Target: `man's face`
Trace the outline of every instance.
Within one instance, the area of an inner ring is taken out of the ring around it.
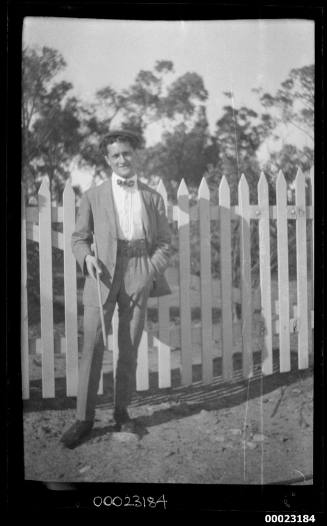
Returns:
[[[107,162],[112,169],[115,173],[123,178],[127,179],[131,177],[135,174],[136,164],[136,152],[131,145],[127,142],[116,141],[116,142],[107,145],[107,155],[105,158]]]

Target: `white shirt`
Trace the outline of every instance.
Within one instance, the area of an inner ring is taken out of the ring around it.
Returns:
[[[132,187],[122,186],[117,183],[117,179],[123,179],[113,172],[112,177],[112,185],[114,202],[116,209],[116,221],[118,238],[126,240],[144,239],[144,234],[142,218],[142,205],[140,193],[137,183],[137,177],[136,175],[128,179],[129,181],[133,180],[134,184]]]

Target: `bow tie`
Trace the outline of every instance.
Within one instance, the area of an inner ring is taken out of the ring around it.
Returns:
[[[117,179],[117,184],[121,186],[129,187],[133,187],[134,185],[134,180],[129,180]]]

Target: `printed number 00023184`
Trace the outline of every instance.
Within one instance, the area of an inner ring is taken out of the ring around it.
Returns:
[[[266,514],[265,517],[265,522],[268,523],[307,523],[311,522],[314,523],[316,519],[314,515],[304,514]]]
[[[154,508],[162,506],[166,510],[167,501],[164,495],[158,497],[146,496],[148,497],[136,495],[130,496],[127,495],[123,497],[118,496],[108,496],[103,497],[99,496],[93,497],[93,502],[94,506],[99,507],[103,506],[108,507],[112,506],[117,507],[133,507],[137,508],[141,507],[146,508]]]

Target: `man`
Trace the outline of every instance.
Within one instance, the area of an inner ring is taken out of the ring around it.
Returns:
[[[117,430],[133,431],[133,422],[130,418],[127,409],[134,387],[138,348],[144,326],[146,307],[148,297],[165,295],[171,292],[163,273],[168,266],[171,236],[163,200],[159,193],[137,180],[136,172],[137,150],[142,139],[130,130],[115,130],[108,133],[102,141],[101,149],[113,175],[104,183],[87,191],[82,198],[75,230],[72,236],[72,250],[86,278],[83,295],[84,313],[84,343],[79,375],[77,402],[77,420],[61,439],[65,447],[74,448],[89,434],[93,426],[96,400],[102,366],[104,346],[102,335],[97,283],[97,272],[100,278],[100,287],[107,335],[116,303],[118,304],[118,345],[119,351],[116,370],[114,396],[114,418]],[[98,258],[92,251],[93,234],[96,244]]]

